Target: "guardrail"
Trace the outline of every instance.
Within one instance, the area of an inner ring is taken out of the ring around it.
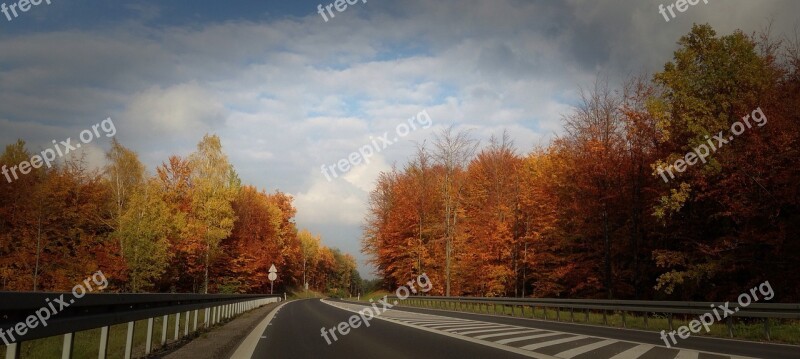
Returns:
[[[167,343],[167,330],[169,315],[175,315],[174,341],[189,335],[189,320],[193,317],[192,332],[197,332],[200,311],[203,311],[201,326],[207,328],[229,318],[272,302],[278,302],[282,299],[280,295],[229,295],[207,294],[87,294],[78,300],[70,300],[62,310],[50,315],[45,326],[37,325],[36,311],[51,306],[56,307],[57,299],[72,298],[72,293],[34,293],[0,292],[0,330],[5,334],[0,345],[7,344],[5,359],[19,359],[22,342],[54,336],[63,335],[62,359],[71,359],[75,332],[100,328],[99,359],[105,359],[108,348],[109,328],[113,325],[127,323],[126,344],[124,358],[130,359],[132,355],[134,329],[137,321],[147,320],[147,331],[145,349],[145,355],[151,354],[153,347],[153,327],[156,318],[162,317],[161,346]],[[21,333],[15,326],[25,331],[24,335],[17,335],[12,338],[8,333]],[[184,314],[183,332],[181,337],[181,314]]]
[[[531,318],[535,317],[537,307],[542,308],[544,319],[548,320],[547,313],[548,309],[554,309],[556,313],[555,320],[561,321],[561,311],[569,309],[570,322],[575,322],[575,311],[584,313],[584,322],[589,322],[589,312],[602,312],[603,318],[603,324],[608,325],[607,312],[621,313],[623,327],[627,328],[626,313],[641,313],[644,320],[644,326],[648,328],[648,317],[652,314],[660,313],[665,314],[668,320],[670,330],[674,330],[673,325],[673,318],[674,314],[699,315],[711,312],[722,303],[704,302],[613,300],[546,299],[538,298],[486,298],[464,297],[412,296],[400,302],[407,305],[455,310],[466,310],[489,313],[497,314],[498,305],[503,308],[502,314],[507,314],[506,308],[511,307],[511,315],[516,316],[517,307],[524,318],[526,308],[531,308]],[[773,303],[753,303],[748,306],[740,308],[726,318],[726,322],[729,336],[733,338],[733,322],[735,317],[742,318],[762,318],[764,322],[764,334],[766,339],[770,340],[769,319],[800,319],[800,303],[785,304]]]

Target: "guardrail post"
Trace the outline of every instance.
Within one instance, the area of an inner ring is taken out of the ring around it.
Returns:
[[[21,342],[19,343],[13,343],[9,344],[6,348],[6,354],[5,358],[8,359],[19,359],[20,357],[20,352],[19,348],[21,344]]]
[[[72,357],[72,349],[74,342],[74,333],[66,333],[68,334],[64,334],[63,340],[62,353],[62,359],[71,359]]]
[[[180,317],[181,313],[179,312],[177,313],[175,313],[175,321],[174,336],[174,340],[177,341],[179,340],[180,319]]]
[[[574,322],[574,308],[572,307],[570,307],[570,322]]]
[[[733,317],[731,316],[730,315],[727,319],[727,326],[729,333],[729,335],[732,339],[733,337]]]
[[[193,332],[197,332],[199,310],[196,309],[194,312],[193,328]]]
[[[98,359],[106,359],[107,353],[108,341],[108,337],[109,327],[105,326],[101,328],[100,340],[99,343]]]
[[[126,337],[126,341],[124,354],[124,358],[127,359],[131,359],[132,354],[132,350],[134,330],[135,323],[135,321],[128,322]]]
[[[168,315],[163,315],[162,332],[161,345],[162,347],[167,344],[166,343],[167,339],[168,319]]]
[[[607,314],[607,310],[605,309],[603,309],[603,321],[604,325],[608,325]]]
[[[557,313],[556,318],[557,321],[560,321],[560,308],[558,305],[556,308]]]
[[[588,323],[589,321],[589,310],[587,307],[585,310],[585,323]]]
[[[668,318],[669,327],[670,331],[674,330],[673,327],[673,314],[671,313],[669,313]]]
[[[187,311],[185,313],[185,322],[184,335],[185,337],[188,336],[189,332],[189,327],[190,313],[191,312]]]
[[[769,318],[764,318],[764,333],[767,340],[769,341],[771,340],[770,335]]]
[[[621,314],[622,314],[622,319],[623,327],[626,328],[627,328],[626,321],[626,317],[624,309]]]
[[[154,318],[149,318],[147,324],[147,332],[146,337],[145,354],[147,355],[151,353],[152,351],[152,338],[154,322]]]
[[[645,312],[643,313],[644,317],[644,324],[646,329],[648,329],[648,312]]]

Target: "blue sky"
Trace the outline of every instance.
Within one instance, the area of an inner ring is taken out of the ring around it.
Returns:
[[[377,175],[395,165],[401,166],[419,143],[445,127],[469,128],[481,140],[509,129],[521,154],[546,143],[561,131],[560,119],[576,101],[580,87],[590,87],[598,74],[618,83],[627,75],[659,70],[675,49],[675,42],[696,23],[710,23],[722,35],[739,28],[750,34],[772,22],[775,36],[794,34],[800,4],[791,0],[758,1],[736,0],[696,5],[667,23],[658,12],[659,1],[410,0],[406,1],[371,0],[355,4],[326,23],[317,12],[318,1],[127,1],[53,0],[51,5],[39,5],[9,22],[0,14],[0,143],[7,144],[22,138],[35,150],[57,139],[66,139],[109,116],[115,121],[119,141],[136,151],[151,171],[171,154],[188,155],[205,133],[217,133],[244,181],[269,191],[280,190],[294,195],[299,225],[322,235],[325,244],[356,255],[364,276],[371,276],[360,252],[360,230],[368,196]],[[320,166],[333,164],[424,109],[430,114],[434,126],[419,129],[330,183],[320,171]],[[99,141],[81,150],[93,167],[101,168],[109,141]]]

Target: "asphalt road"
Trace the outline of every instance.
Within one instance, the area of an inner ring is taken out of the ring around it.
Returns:
[[[370,357],[391,358],[515,358],[530,357],[546,359],[634,359],[734,359],[750,357],[763,358],[798,358],[798,347],[755,343],[706,338],[692,338],[683,343],[680,348],[666,348],[653,332],[504,317],[412,308],[396,308],[385,311],[377,305],[372,307],[380,316],[369,321],[369,328],[358,320],[359,326],[342,335],[340,328],[333,336],[330,331],[355,317],[358,312],[370,307],[362,303],[310,299],[287,303],[274,312],[274,318],[268,318],[250,336],[251,349],[237,352],[234,358],[356,358]],[[324,337],[321,331],[323,327],[327,329]]]
[[[369,327],[362,326],[350,330],[348,334],[328,343],[321,335],[321,327],[331,328],[349,319],[352,313],[324,304],[317,299],[308,299],[289,302],[281,308],[272,320],[258,344],[252,358],[345,358],[349,359],[358,358],[525,358],[523,356],[478,344],[438,335],[380,320],[371,320]]]

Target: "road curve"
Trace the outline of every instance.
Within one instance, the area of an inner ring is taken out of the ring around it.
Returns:
[[[698,350],[668,348],[653,342],[656,335],[651,332],[609,329],[611,328],[534,321],[530,320],[411,308],[395,308],[385,311],[376,303],[371,306],[361,303],[310,299],[287,303],[272,313],[250,336],[233,358],[341,358],[364,357],[399,358],[517,358],[530,357],[544,359],[737,359],[752,357],[793,358],[796,347],[750,343],[754,350],[735,349],[747,343],[705,338],[697,343]],[[369,321],[369,327],[363,326],[363,319],[352,321],[366,308],[381,314]],[[331,335],[331,329],[344,324],[346,334]],[[738,352],[747,356],[720,354],[720,352]],[[356,329],[343,323],[360,323]],[[754,353],[770,352],[775,355],[763,356]],[[326,335],[322,335],[322,327],[327,329]]]
[[[321,327],[332,328],[349,319],[353,313],[322,303],[319,299],[309,299],[288,302],[280,308],[263,331],[259,333],[259,339],[252,354],[244,354],[240,347],[233,359],[259,358],[328,358],[332,359],[373,358],[522,358],[529,357],[463,340],[444,336],[381,320],[371,320],[369,327],[362,326],[350,330],[348,334],[329,344],[321,335]]]

